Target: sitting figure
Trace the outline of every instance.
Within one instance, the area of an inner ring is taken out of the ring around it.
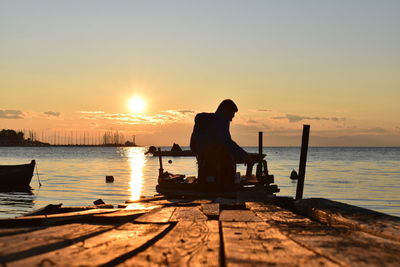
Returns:
[[[235,189],[234,180],[237,163],[248,163],[252,162],[251,156],[232,140],[229,130],[230,123],[238,109],[235,103],[231,99],[226,99],[221,102],[215,113],[200,113],[196,115],[194,127],[190,142],[190,148],[196,155],[198,163],[198,180],[200,189],[207,191],[231,191]]]

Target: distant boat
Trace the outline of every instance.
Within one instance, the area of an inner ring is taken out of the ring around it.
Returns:
[[[171,156],[175,157],[188,156],[195,156],[194,152],[190,150],[185,150],[181,151],[161,151],[161,155],[162,156]],[[148,152],[154,156],[159,156],[160,154],[158,151],[154,151],[156,152]]]
[[[193,151],[189,150],[182,150],[179,145],[174,143],[170,151],[158,151],[155,146],[150,146],[149,149],[145,154],[151,154],[154,156],[159,156],[161,153],[161,156],[171,156],[175,157],[188,156],[195,156],[195,154]]]
[[[30,164],[12,165],[0,165],[0,191],[18,191],[30,189],[30,184],[33,174],[34,168],[36,163],[33,159]]]

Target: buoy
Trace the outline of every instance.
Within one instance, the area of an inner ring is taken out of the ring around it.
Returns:
[[[106,181],[107,183],[111,183],[114,182],[114,177],[112,176],[106,176]]]
[[[299,179],[298,178],[298,175],[296,171],[294,170],[293,169],[290,175],[290,179],[295,180]]]

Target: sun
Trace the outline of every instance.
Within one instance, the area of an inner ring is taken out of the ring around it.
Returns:
[[[140,113],[144,111],[145,110],[146,104],[143,98],[139,97],[133,97],[128,100],[128,108],[129,108],[131,112],[136,113]]]

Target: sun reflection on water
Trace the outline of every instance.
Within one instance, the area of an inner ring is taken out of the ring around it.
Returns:
[[[145,162],[144,148],[134,147],[130,147],[132,148],[127,148],[126,154],[128,158],[128,160],[130,167],[131,172],[130,175],[129,189],[130,193],[130,200],[136,200],[140,199],[143,183],[143,169]]]

